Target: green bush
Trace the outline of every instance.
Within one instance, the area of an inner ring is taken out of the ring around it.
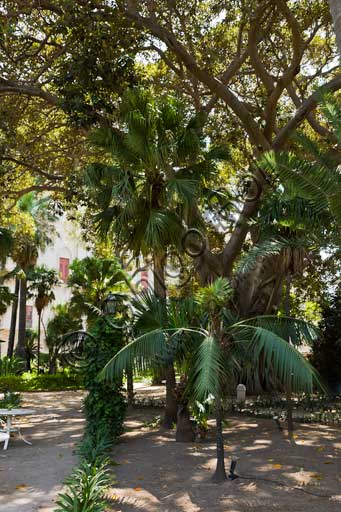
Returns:
[[[102,437],[113,442],[122,431],[123,424],[126,407],[125,399],[121,392],[122,388],[122,380],[116,380],[110,383],[99,381],[98,376],[105,365],[123,345],[123,338],[121,329],[113,329],[103,318],[99,318],[96,322],[90,332],[91,336],[86,337],[84,348],[84,386],[89,392],[84,401],[84,410],[86,418],[86,423],[85,438],[95,439],[100,431]]]
[[[22,396],[18,393],[16,393],[12,391],[5,391],[3,399],[0,400],[0,408],[7,409],[12,409],[20,407],[22,403]]]
[[[83,380],[81,376],[77,374],[72,374],[60,372],[55,374],[39,374],[41,375],[26,373],[20,376],[16,375],[12,375],[0,376],[0,391],[3,392],[8,390],[20,392],[31,391],[52,391],[71,390],[75,390],[83,388]]]
[[[110,475],[107,461],[102,461],[97,464],[93,464],[83,461],[78,469],[77,468],[66,482],[67,488],[65,492],[59,494],[57,501],[58,508],[54,512],[104,512],[107,508],[105,501],[105,491],[109,485],[110,481]]]

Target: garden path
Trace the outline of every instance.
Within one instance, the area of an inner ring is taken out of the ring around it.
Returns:
[[[81,412],[81,402],[84,395],[84,391],[67,391],[59,392],[23,393],[23,406],[35,409],[38,414],[24,418],[20,421],[23,433],[32,443],[32,446],[26,445],[22,440],[15,438],[10,440],[8,451],[2,451],[3,444],[0,445],[0,512],[51,512],[54,508],[53,500],[62,487],[62,482],[70,473],[73,465],[77,464],[77,459],[73,453],[75,446],[81,438],[84,422]]]

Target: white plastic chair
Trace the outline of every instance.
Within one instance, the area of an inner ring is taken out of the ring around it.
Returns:
[[[7,450],[9,439],[10,437],[8,433],[4,432],[0,432],[0,443],[3,442],[4,442],[4,450]]]

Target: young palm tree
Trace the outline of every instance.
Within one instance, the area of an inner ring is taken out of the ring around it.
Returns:
[[[165,268],[168,248],[173,245],[180,247],[183,235],[188,227],[195,227],[202,224],[198,206],[207,189],[207,184],[217,173],[217,161],[229,158],[225,147],[208,150],[202,131],[203,119],[200,115],[192,117],[175,97],[167,96],[157,99],[150,90],[134,89],[126,92],[120,106],[118,120],[124,131],[105,129],[97,130],[92,137],[93,142],[110,155],[113,164],[93,164],[88,167],[86,177],[90,197],[99,212],[96,218],[101,233],[112,233],[116,244],[137,256],[152,255],[155,295],[165,301],[166,295]],[[176,420],[177,409],[174,395],[175,377],[173,363],[165,370],[166,376],[167,397],[164,425],[170,427]]]
[[[176,352],[189,360],[189,391],[194,399],[203,402],[210,394],[215,396],[217,458],[217,464],[213,480],[219,482],[226,479],[224,459],[224,448],[222,428],[222,410],[221,397],[227,392],[235,389],[236,379],[243,361],[244,354],[252,355],[255,368],[263,368],[264,375],[271,373],[283,387],[289,387],[293,392],[300,391],[312,392],[315,383],[319,383],[317,373],[295,347],[304,341],[311,342],[315,335],[313,328],[304,322],[293,318],[266,316],[241,320],[235,317],[226,307],[232,296],[232,289],[226,279],[220,278],[209,286],[200,290],[197,299],[202,308],[204,321],[203,326],[198,328],[180,327],[153,330],[137,338],[118,352],[101,373],[102,378],[110,380],[120,373],[128,364],[138,371],[152,366],[158,360]],[[288,335],[292,339],[292,344],[287,343]]]
[[[75,259],[70,267],[71,273],[68,282],[72,292],[71,305],[77,311],[79,316],[86,315],[88,326],[94,321],[98,320],[98,309],[101,309],[110,294],[119,290],[124,291],[128,290],[129,279],[128,275],[123,271],[117,259],[104,259],[93,257],[87,257],[81,260]]]
[[[49,269],[44,266],[39,267],[35,267],[28,275],[29,282],[28,291],[28,296],[35,297],[35,305],[38,315],[37,347],[37,372],[40,373],[40,359],[41,337],[41,321],[43,310],[56,298],[53,290],[59,283],[58,273],[54,269]]]
[[[69,348],[68,344],[68,340],[65,335],[72,332],[79,331],[82,327],[82,321],[74,307],[73,307],[69,303],[57,305],[53,308],[54,314],[53,318],[48,321],[46,328],[46,342],[49,352],[49,373],[55,373],[57,366],[57,362],[59,357],[62,352],[67,352]]]

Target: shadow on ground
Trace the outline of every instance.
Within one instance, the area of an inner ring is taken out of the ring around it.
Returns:
[[[210,479],[214,469],[215,448],[213,430],[204,443],[182,444],[174,442],[174,433],[148,427],[144,423],[160,412],[140,409],[130,411],[126,423],[126,430],[114,452],[114,459],[119,464],[115,469],[117,485],[110,490],[113,511],[128,512],[195,512],[199,511],[216,512],[273,511],[290,512],[311,511],[335,512],[341,510],[341,464],[339,456],[341,447],[340,430],[320,425],[299,425],[296,431],[294,442],[290,442],[271,420],[259,420],[240,418],[232,418],[225,429],[225,443],[228,464],[232,455],[238,459],[237,473],[250,479],[239,479],[219,485],[211,483]],[[296,486],[303,490],[297,490],[259,479],[275,480],[292,487]],[[315,497],[301,491],[319,494],[334,495],[332,499]]]
[[[24,393],[24,402],[23,406],[35,409],[36,414],[19,420],[24,436],[32,442],[32,446],[27,445],[21,440],[15,437],[10,440],[8,451],[3,451],[0,444],[0,512],[45,512],[54,510],[53,500],[60,490],[62,482],[70,473],[77,460],[73,453],[75,446],[81,438],[84,424],[81,412],[81,403],[85,392],[77,391],[62,392]]]

